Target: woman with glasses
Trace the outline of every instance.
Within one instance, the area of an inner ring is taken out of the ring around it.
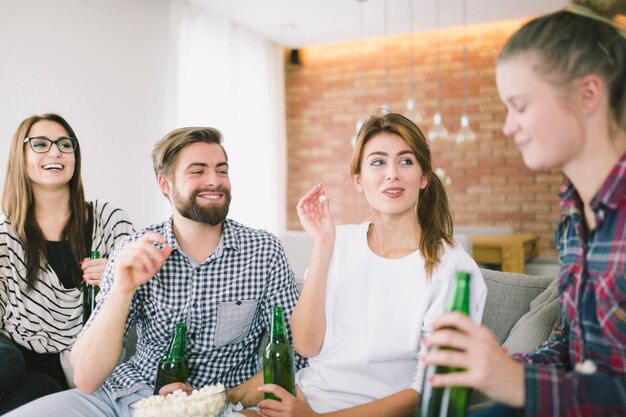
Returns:
[[[80,146],[72,127],[60,116],[53,113],[30,117],[21,122],[14,134],[9,152],[7,170],[2,198],[2,208],[6,218],[0,218],[0,415],[36,398],[67,388],[72,376],[68,353],[83,325],[82,308],[82,282],[98,286],[106,265],[106,257],[122,239],[134,230],[126,214],[108,203],[97,200],[92,202],[85,201],[81,177],[81,161]],[[99,251],[103,259],[88,259],[91,251]]]

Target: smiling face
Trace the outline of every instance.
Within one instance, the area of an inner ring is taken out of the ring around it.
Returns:
[[[74,173],[76,159],[74,153],[62,153],[56,145],[52,145],[49,151],[45,153],[37,153],[33,151],[28,143],[24,143],[24,147],[26,167],[26,171],[34,190],[41,188],[58,188],[69,187],[69,183]],[[28,133],[27,137],[45,137],[54,141],[61,137],[68,137],[69,133],[59,124],[53,121],[47,120],[40,120],[32,125]]]
[[[161,175],[158,180],[163,192],[167,194],[174,207],[183,217],[212,226],[222,223],[228,214],[231,197],[230,191],[231,187],[228,172],[228,165],[225,154],[219,144],[211,143],[195,142],[182,149],[177,156],[171,180]]]
[[[354,184],[358,191],[363,192],[371,208],[376,212],[387,214],[409,214],[413,217],[414,207],[418,200],[420,190],[427,186],[427,179],[413,152],[400,136],[392,133],[382,132],[369,139],[363,148],[363,156],[361,162],[360,173],[354,176]]]
[[[579,157],[584,151],[585,130],[579,113],[575,110],[576,102],[566,94],[564,87],[556,87],[538,72],[539,58],[536,54],[526,52],[518,54],[498,63],[496,73],[496,81],[501,99],[507,108],[507,116],[503,131],[506,136],[513,139],[521,154],[526,165],[533,170],[546,170],[558,167],[562,168]]]

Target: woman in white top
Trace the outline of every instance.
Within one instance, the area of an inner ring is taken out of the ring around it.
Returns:
[[[420,340],[432,330],[432,323],[444,312],[455,271],[468,271],[472,274],[470,307],[472,319],[480,323],[486,295],[486,287],[476,263],[452,240],[452,219],[444,187],[432,168],[430,148],[421,130],[407,118],[392,113],[382,116],[372,116],[360,129],[350,168],[355,188],[364,195],[370,207],[370,222],[335,227],[323,186],[317,185],[298,202],[297,210],[301,223],[313,242],[311,262],[306,281],[291,320],[295,351],[309,359],[310,366],[297,373],[298,396],[294,397],[279,386],[269,384],[261,387],[261,391],[273,393],[283,401],[263,400],[258,404],[263,415],[305,416],[329,413],[339,416],[411,416],[419,398],[424,372],[419,356],[425,353]]]
[[[85,202],[81,176],[81,158],[79,141],[67,121],[57,114],[44,114],[30,117],[22,121],[14,135],[8,157],[7,171],[2,198],[2,208],[6,218],[0,220],[0,415],[40,396],[68,388],[71,379],[70,350],[83,325],[81,280],[93,285],[98,285],[107,262],[106,257],[123,238],[134,231],[125,213],[105,201]],[[98,250],[103,259],[88,260],[91,250]]]

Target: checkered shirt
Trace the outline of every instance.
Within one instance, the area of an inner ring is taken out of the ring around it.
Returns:
[[[624,154],[590,204],[595,216],[597,228],[589,233],[584,226],[583,203],[572,183],[568,181],[561,190],[561,206],[563,213],[555,235],[562,267],[559,275],[562,311],[555,328],[555,337],[529,355],[518,355],[517,358],[525,362],[525,416],[626,416],[626,154]]]
[[[289,318],[298,296],[294,275],[288,264],[282,247],[277,238],[268,232],[255,230],[228,219],[224,223],[222,237],[216,250],[203,262],[198,264],[181,250],[174,235],[171,220],[152,226],[129,237],[125,243],[134,241],[150,230],[163,235],[173,251],[158,273],[145,284],[139,287],[133,298],[125,329],[125,340],[132,325],[136,324],[138,337],[136,354],[128,361],[117,366],[104,385],[118,397],[126,395],[148,386],[154,386],[158,361],[165,354],[177,323],[184,322],[187,327],[187,355],[190,369],[188,381],[192,386],[199,387],[209,384],[222,383],[228,388],[236,386],[247,380],[259,370],[259,346],[262,333],[269,331],[271,320],[271,306],[283,306],[288,336],[291,340]],[[110,258],[103,278],[96,309],[86,328],[101,309],[113,284],[115,261],[120,248]],[[302,368],[307,362],[297,356],[296,368]]]

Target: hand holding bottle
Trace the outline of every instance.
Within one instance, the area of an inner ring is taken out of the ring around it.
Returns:
[[[430,382],[436,387],[449,386],[466,386],[476,388],[495,400],[514,407],[522,407],[524,403],[524,372],[523,365],[511,358],[499,344],[492,332],[484,326],[477,325],[464,315],[457,313],[449,313],[440,318],[435,325],[436,329],[424,342],[428,347],[439,346],[449,347],[455,350],[445,350],[431,351],[421,359],[427,364],[465,368],[464,372],[435,375]]]
[[[187,383],[179,382],[175,382],[163,386],[159,389],[158,394],[164,396],[174,392],[178,390],[183,390],[187,395],[191,395],[194,389],[192,386]]]
[[[115,278],[114,289],[130,294],[135,292],[138,287],[146,282],[156,274],[169,256],[172,250],[171,246],[165,245],[160,249],[155,245],[163,245],[166,241],[164,237],[158,234],[152,232],[148,232],[136,241],[127,245],[121,250],[117,256],[115,264]]]
[[[92,259],[90,258],[86,258],[81,261],[80,266],[83,273],[83,281],[90,285],[99,286],[107,264],[108,260],[105,258]]]
[[[307,399],[298,386],[296,386],[297,396],[293,395],[286,390],[279,386],[274,384],[267,384],[259,387],[259,390],[280,399],[279,401],[267,399],[261,401],[257,404],[263,416],[272,415],[278,415],[286,417],[309,417],[318,416],[319,414],[315,413],[309,404]]]

